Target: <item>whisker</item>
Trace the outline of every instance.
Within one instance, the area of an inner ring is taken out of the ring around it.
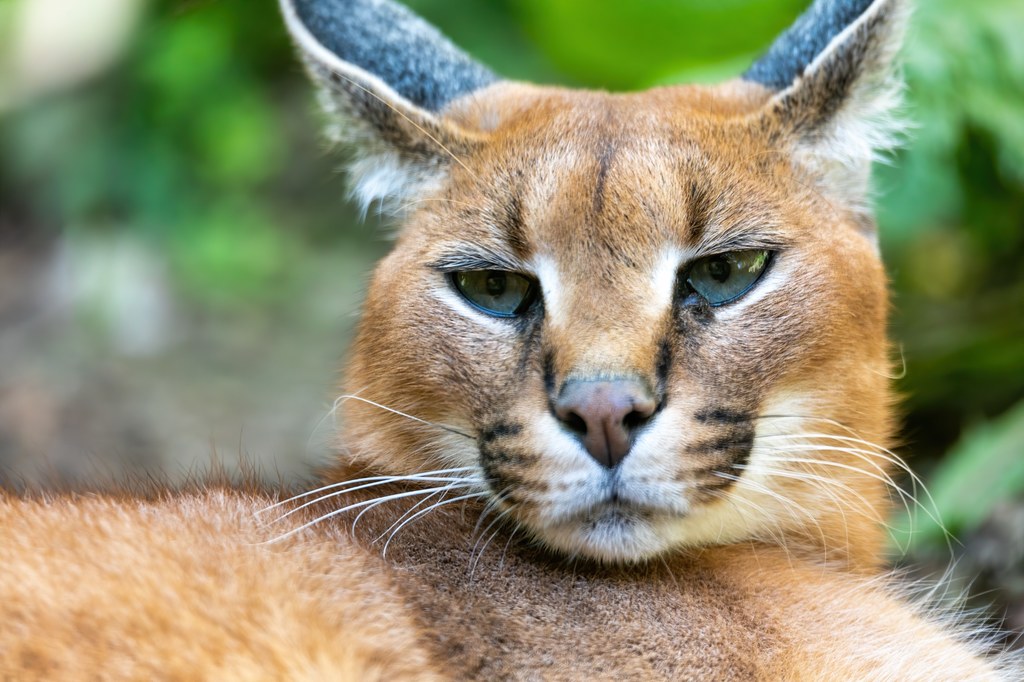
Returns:
[[[905,510],[910,523],[914,524],[914,516],[910,503],[913,502],[913,508],[921,511],[943,532],[949,552],[953,554],[953,544],[956,540],[946,527],[939,516],[938,508],[930,494],[926,494],[931,508],[920,501],[917,497],[909,494],[899,486],[887,475],[881,477],[854,466],[826,459],[814,459],[787,457],[782,459],[773,454],[768,455],[777,461],[785,460],[794,463],[803,463],[812,465],[829,466],[856,472],[880,481],[898,494]],[[832,446],[798,446],[809,451],[823,450],[835,450],[852,454],[869,463],[875,464],[862,455],[871,453],[856,449],[836,448]],[[773,450],[773,453],[786,453],[797,448]],[[927,492],[922,483],[922,488]]]
[[[437,492],[446,489],[447,485],[438,487],[421,490],[407,491],[386,496],[358,502],[323,514],[315,519],[261,544],[268,544],[281,541],[315,525],[321,522],[352,510],[370,505],[377,505],[396,500],[417,495],[423,495]]]
[[[421,506],[429,501],[437,495],[440,495],[442,500],[447,492],[451,490],[451,486],[446,486],[444,490],[430,494],[412,505],[395,521],[372,541],[374,544],[378,542],[398,526]],[[353,522],[353,534],[355,525],[362,515],[362,511]]]
[[[797,448],[790,448],[774,450],[768,455],[778,462],[785,462],[833,467],[853,472],[881,482],[887,487],[895,491],[900,497],[909,515],[910,513],[909,502],[912,502],[929,516],[935,523],[944,528],[939,520],[920,502],[900,487],[889,476],[882,476],[852,465],[825,459],[816,459],[796,457],[779,458],[775,454],[780,453],[784,454],[795,451],[805,451],[832,450],[856,454],[845,449],[826,446],[819,448],[815,446],[809,446],[803,449]]]
[[[476,544],[471,555],[470,578],[471,580],[479,563],[486,549],[503,528],[499,524],[480,548],[479,552],[476,551]],[[510,514],[510,510],[506,509],[501,511],[487,527],[481,537],[493,526],[505,520]],[[477,544],[480,543],[478,538]]]
[[[500,505],[505,500],[505,496],[512,490],[513,486],[509,485],[504,488],[499,492],[491,497],[485,505],[470,535],[470,538],[474,537],[480,529],[481,525],[489,514],[494,512]]]
[[[906,463],[901,457],[888,449],[859,437],[841,436],[830,434],[815,434],[794,434],[794,437],[823,438],[856,443],[872,449],[878,452],[863,454],[870,454],[890,463],[908,475],[910,479],[914,496],[917,497],[918,486],[928,499],[933,508],[937,508],[929,490],[923,481]],[[842,427],[852,432],[848,427]],[[763,437],[777,437],[773,435]]]
[[[514,526],[504,547],[502,553],[498,566],[499,570],[503,570],[506,556],[507,556],[508,550],[512,542],[519,530],[519,526]]]
[[[385,483],[407,481],[422,481],[433,482],[447,480],[442,477],[446,474],[456,474],[460,472],[476,470],[476,467],[467,466],[423,472],[405,475],[386,475],[367,477],[342,481],[322,486],[315,489],[303,492],[254,512],[256,514],[261,514],[299,499],[325,491],[345,486],[375,481]]]
[[[387,529],[376,538],[374,542],[378,541],[389,533],[420,506],[435,495],[431,495],[413,505],[404,513]],[[445,494],[450,490],[458,488],[464,488],[471,487],[478,482],[467,479],[460,481],[455,481],[440,492],[443,500]],[[358,516],[353,524],[358,521]]]
[[[424,135],[432,141],[442,150],[447,154],[479,183],[483,183],[482,179],[475,173],[456,155],[445,145],[433,135],[397,107],[370,89],[364,86],[352,78],[334,69],[329,69],[332,74],[347,81],[353,86],[361,90],[366,94],[374,98],[400,116]]]
[[[759,519],[770,520],[779,534],[776,534],[770,527],[763,526],[758,530],[768,534],[774,543],[785,551],[788,561],[792,564],[792,556],[785,538],[785,533],[778,520],[763,507],[752,500],[736,495],[730,495],[718,490],[709,490],[712,495],[727,502],[736,509],[738,513],[742,513],[737,506],[736,502],[741,502],[754,511]],[[713,474],[729,480],[738,481],[739,478],[723,472],[712,471]]]
[[[768,476],[775,476],[783,478],[788,478],[792,480],[809,480],[802,475],[800,475],[806,472],[793,472],[779,471],[765,468],[760,466],[755,468],[742,465],[732,465],[732,468],[739,470],[754,470]],[[817,488],[824,492],[831,498],[842,517],[845,542],[846,547],[850,547],[849,528],[849,524],[843,504],[840,498],[832,491],[827,488]],[[834,479],[829,479],[825,477],[815,477],[826,482],[835,482]]]
[[[355,400],[376,407],[380,409],[422,424],[443,430],[450,433],[475,441],[476,439],[473,435],[469,434],[454,427],[420,418],[381,404],[372,400],[353,394],[340,395],[337,400],[342,401]]]
[[[746,486],[754,491],[775,499],[781,503],[783,508],[790,513],[794,521],[798,521],[793,510],[799,510],[817,529],[822,542],[822,546],[827,549],[828,543],[823,529],[813,514],[797,502],[749,478],[725,473],[713,469],[713,474],[732,480],[740,487]]]
[[[891,451],[881,446],[858,437],[842,436],[824,433],[797,433],[793,434],[767,434],[761,438],[790,438],[813,439],[826,439],[858,444],[871,449],[871,454],[893,465],[910,476],[913,485],[925,486],[920,479],[906,463],[903,459]]]
[[[407,209],[422,203],[439,202],[470,209],[479,209],[480,206],[473,204],[452,199],[445,197],[429,197],[425,198],[413,199],[399,206],[398,211],[403,212]]]
[[[462,501],[479,498],[489,494],[484,491],[478,491],[446,500],[442,499],[429,507],[418,512],[403,522],[391,533],[382,550],[382,557],[386,557],[387,550],[391,542],[402,529],[408,524],[425,515],[442,507]]]
[[[753,466],[736,464],[731,467],[740,470],[752,470],[770,476],[821,483],[833,487],[838,488],[856,498],[861,504],[863,508],[863,513],[890,530],[895,530],[887,524],[871,503],[862,495],[852,487],[833,477],[822,476],[799,470],[785,470],[771,469],[761,466]],[[844,502],[849,505],[851,501],[842,499],[829,491],[825,490],[837,504]],[[859,507],[850,506],[849,509],[857,511]]]
[[[852,455],[869,465],[879,472],[877,475],[854,466],[853,469],[881,481],[888,487],[896,491],[902,496],[912,496],[900,487],[884,468],[868,457],[873,453],[861,449],[828,445],[806,444],[797,444],[784,447],[772,447],[770,452],[839,452]],[[832,462],[832,460],[813,460],[816,461],[825,461]],[[851,465],[842,465],[848,467]]]
[[[324,494],[289,510],[280,515],[270,523],[276,523],[304,509],[329,499],[361,490],[404,481],[434,483],[449,483],[454,482],[477,483],[476,479],[465,477],[406,477],[390,478],[378,481],[366,483]]]
[[[390,501],[389,497],[385,496],[384,498],[378,498],[374,503],[367,506],[360,511],[353,520],[351,526],[351,531],[354,536],[358,523],[365,514],[380,505]],[[443,496],[448,491],[459,488],[471,488],[475,486],[475,482],[453,482],[439,488],[435,488],[433,493],[425,498],[428,499],[439,493]]]

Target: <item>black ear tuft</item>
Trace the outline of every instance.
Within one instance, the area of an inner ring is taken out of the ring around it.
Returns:
[[[796,22],[776,40],[766,54],[742,75],[745,80],[759,83],[772,90],[781,90],[791,85],[840,33],[853,24],[876,0],[817,0]]]
[[[433,112],[438,111],[453,99],[495,82],[497,78],[493,73],[464,54],[448,41],[440,32],[404,7],[387,0],[291,0],[297,17],[317,41],[337,57],[380,78],[396,92],[414,104]]]

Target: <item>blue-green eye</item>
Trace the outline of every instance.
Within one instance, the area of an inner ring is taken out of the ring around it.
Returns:
[[[713,306],[723,305],[741,297],[754,286],[766,269],[772,252],[765,250],[744,250],[724,253],[706,257],[693,263],[686,275],[686,282],[690,288]]]
[[[536,281],[522,274],[498,270],[475,270],[452,273],[450,277],[454,287],[464,298],[476,307],[489,314],[500,317],[512,317],[522,314],[536,298]]]

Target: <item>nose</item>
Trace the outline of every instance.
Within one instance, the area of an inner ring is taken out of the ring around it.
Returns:
[[[630,450],[636,429],[648,422],[656,410],[657,404],[650,392],[642,383],[629,379],[610,380],[570,380],[564,387],[554,406],[555,416],[580,439],[588,453],[598,462],[609,469],[613,468],[626,457]]]

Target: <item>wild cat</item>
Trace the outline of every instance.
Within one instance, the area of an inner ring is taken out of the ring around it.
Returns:
[[[357,150],[349,169],[359,201],[391,205],[402,229],[373,277],[346,375],[337,458],[316,489],[293,496],[271,489],[210,483],[188,489],[0,498],[0,678],[324,679],[1015,679],[1011,663],[984,657],[978,640],[902,598],[883,573],[884,524],[897,458],[886,449],[893,429],[885,280],[867,197],[870,160],[889,143],[896,80],[892,64],[907,7],[901,0],[817,0],[741,78],[713,87],[673,86],[631,95],[576,91],[504,81],[467,57],[423,21],[389,0],[281,0],[285,21],[332,117],[331,131]]]

